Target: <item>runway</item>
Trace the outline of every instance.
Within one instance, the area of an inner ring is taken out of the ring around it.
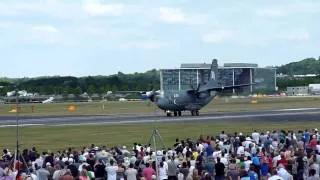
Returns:
[[[320,108],[303,108],[299,109],[286,109],[262,111],[248,112],[225,112],[203,113],[198,116],[191,116],[186,112],[180,117],[166,117],[165,114],[161,115],[111,115],[89,116],[68,116],[52,117],[48,116],[36,117],[29,117],[19,116],[19,124],[23,126],[56,126],[79,125],[95,125],[104,124],[108,125],[117,124],[125,124],[148,123],[156,122],[161,123],[184,122],[200,122],[228,120],[237,121],[268,121],[272,122],[281,121],[320,121]],[[10,117],[0,116],[0,127],[11,127],[16,125],[16,117],[12,116]]]

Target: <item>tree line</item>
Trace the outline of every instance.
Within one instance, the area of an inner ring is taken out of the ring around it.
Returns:
[[[43,77],[31,79],[19,79],[12,82],[4,81],[0,81],[0,86],[3,86],[0,89],[0,95],[4,95],[8,92],[14,90],[15,86],[21,90],[25,90],[29,92],[36,92],[43,95],[61,94],[63,95],[72,94],[79,95],[86,92],[90,95],[95,93],[102,94],[106,93],[109,91],[143,91],[155,89],[160,89],[160,72],[154,69],[143,73],[125,74],[121,72],[117,74],[109,76],[101,76],[75,77],[70,76],[62,77],[57,76],[53,77]]]

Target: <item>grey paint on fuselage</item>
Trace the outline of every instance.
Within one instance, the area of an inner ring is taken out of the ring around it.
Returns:
[[[201,92],[198,97],[196,96],[191,95],[186,91],[184,91],[177,94],[173,94],[169,95],[166,97],[159,98],[155,100],[155,104],[161,109],[163,110],[176,111],[186,111],[186,110],[190,111],[194,111],[199,110],[206,105],[212,101],[216,94],[215,92],[205,91],[207,92]]]

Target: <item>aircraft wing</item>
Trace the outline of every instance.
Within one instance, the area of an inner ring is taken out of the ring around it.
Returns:
[[[214,87],[206,90],[213,91],[215,91],[220,92],[224,90],[235,89],[239,89],[237,88],[244,87],[254,85],[257,83],[254,83],[250,84],[243,84],[231,86],[226,86]]]

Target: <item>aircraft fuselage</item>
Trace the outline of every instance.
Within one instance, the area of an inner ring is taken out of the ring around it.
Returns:
[[[215,93],[214,92],[206,91],[208,92],[203,92],[201,93],[197,96],[191,95],[186,92],[168,95],[169,96],[158,98],[155,102],[155,104],[161,109],[165,111],[166,111],[167,115],[170,115],[172,111],[175,115],[181,115],[181,111],[190,111],[192,115],[198,115],[199,113],[198,111],[210,102],[215,97]]]

